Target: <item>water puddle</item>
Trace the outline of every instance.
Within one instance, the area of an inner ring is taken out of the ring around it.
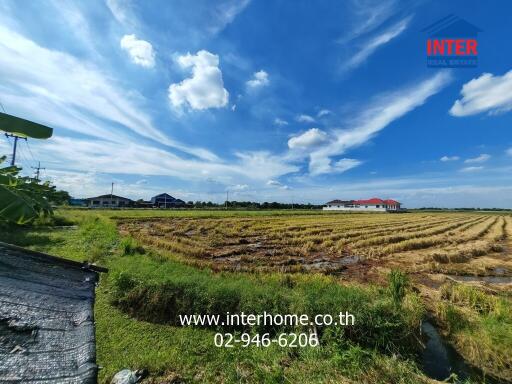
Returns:
[[[502,267],[496,267],[494,270],[495,275],[504,275],[508,274],[509,271],[506,268]]]
[[[475,368],[466,363],[462,356],[450,345],[446,342],[443,339],[433,324],[428,321],[424,321],[421,327],[423,335],[425,335],[427,340],[424,349],[421,354],[421,364],[423,372],[431,378],[442,381],[448,379],[451,375],[455,374],[458,380],[449,382],[463,384],[467,379],[476,380],[475,382],[484,382],[488,384],[498,384],[501,382],[487,377],[483,378],[482,373]]]

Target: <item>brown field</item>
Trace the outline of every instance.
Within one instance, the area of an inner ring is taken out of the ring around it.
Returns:
[[[426,285],[436,285],[436,275],[469,275],[478,276],[497,277],[494,282],[509,282],[512,275],[512,258],[510,250],[512,235],[512,218],[509,214],[459,213],[358,214],[337,213],[332,214],[198,218],[176,218],[120,219],[119,226],[122,233],[131,235],[142,244],[162,251],[166,251],[193,265],[205,265],[217,270],[246,271],[315,272],[335,274],[359,281],[378,280],[384,270],[397,267],[422,279]]]

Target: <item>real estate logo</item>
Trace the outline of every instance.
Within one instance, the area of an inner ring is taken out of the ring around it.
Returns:
[[[440,68],[469,68],[476,67],[478,63],[478,44],[477,35],[481,30],[469,22],[454,15],[449,15],[421,30],[428,35],[426,42],[427,67]]]

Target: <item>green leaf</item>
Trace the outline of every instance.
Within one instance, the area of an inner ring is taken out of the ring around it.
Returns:
[[[27,197],[22,196],[4,185],[0,185],[0,216],[9,221],[19,224],[24,224],[29,222],[40,216],[39,212],[35,209],[33,205]]]

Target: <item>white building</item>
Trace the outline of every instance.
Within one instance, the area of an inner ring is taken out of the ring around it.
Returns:
[[[103,195],[95,197],[85,199],[88,207],[93,208],[117,208],[128,207],[132,205],[133,201],[130,199],[115,195],[107,194],[108,195]]]
[[[379,198],[373,198],[366,200],[334,200],[327,203],[323,208],[323,210],[348,211],[364,211],[379,212],[396,211],[400,211],[401,207],[401,203],[397,201],[390,199],[383,200]]]

